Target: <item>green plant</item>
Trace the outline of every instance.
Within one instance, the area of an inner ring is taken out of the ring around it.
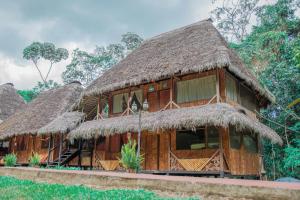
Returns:
[[[15,166],[17,162],[17,158],[15,154],[11,153],[13,154],[7,154],[4,158],[4,165],[7,166],[11,167]]]
[[[39,166],[40,164],[41,159],[39,154],[37,153],[35,153],[30,157],[29,162],[30,166]]]
[[[137,156],[136,151],[136,145],[135,139],[133,142],[130,138],[127,143],[122,146],[121,153],[121,159],[119,159],[119,161],[125,169],[130,170],[134,170],[136,171],[140,169],[140,166],[143,161],[143,157],[140,155],[141,156]]]

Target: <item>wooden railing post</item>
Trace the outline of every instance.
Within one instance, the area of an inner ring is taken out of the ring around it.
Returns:
[[[59,157],[58,164],[60,167],[61,161],[62,147],[63,145],[63,135],[64,134],[60,133],[60,139],[59,152]]]
[[[223,140],[222,134],[223,136],[222,132],[223,133],[222,129],[219,126],[218,131],[219,129],[219,134],[220,146],[219,144],[220,153],[219,151],[220,157],[220,177],[223,178],[224,178],[224,159],[223,155],[224,157],[223,148],[223,142],[222,138]]]
[[[47,139],[49,139],[48,142],[48,152],[47,165],[48,167],[50,160],[50,154],[51,144],[52,138],[52,134],[49,135],[51,136]]]
[[[82,143],[82,139],[80,139],[79,142],[79,148],[78,161],[78,165],[81,169],[81,157]]]

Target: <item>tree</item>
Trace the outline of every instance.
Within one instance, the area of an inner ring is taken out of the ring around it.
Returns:
[[[23,97],[24,100],[28,103],[32,101],[35,98],[42,92],[50,89],[57,88],[60,86],[60,85],[52,80],[50,80],[45,83],[43,82],[38,82],[36,86],[32,89],[28,90],[18,90],[18,94]]]
[[[257,9],[256,15],[258,24],[252,28],[252,32],[247,36],[238,44],[231,44],[231,47],[235,49],[250,69],[254,70],[259,79],[276,97],[276,102],[260,112],[266,118],[276,122],[277,124],[272,123],[266,120],[262,122],[272,128],[280,135],[284,142],[284,146],[273,145],[267,140],[263,140],[264,152],[264,161],[268,177],[275,179],[282,176],[294,176],[299,178],[299,163],[295,158],[299,158],[299,144],[300,132],[299,119],[300,107],[297,105],[292,107],[288,105],[300,96],[300,72],[299,63],[297,58],[300,45],[300,19],[295,16],[295,10],[299,8],[295,0],[278,0],[274,5],[265,5]],[[281,123],[281,126],[276,125]]]
[[[250,22],[251,19],[257,9],[257,7],[259,0],[212,0],[213,4],[219,4],[222,6],[217,6],[211,13],[212,19],[217,22],[217,27],[226,39],[230,41],[234,41],[241,42],[247,34],[249,30]]]
[[[127,33],[122,36],[121,43],[113,44],[106,46],[96,46],[96,47],[93,53],[89,53],[78,49],[75,49],[72,54],[72,59],[70,64],[66,66],[66,70],[62,73],[62,78],[65,84],[76,80],[81,82],[83,86],[87,86],[94,80],[101,75],[108,69],[112,66],[116,64],[125,57],[142,43],[142,38],[136,34],[132,33]]]
[[[46,84],[50,73],[54,64],[67,59],[69,54],[67,50],[63,48],[56,48],[54,44],[47,42],[43,43],[37,42],[33,42],[33,43],[26,47],[23,51],[23,57],[24,59],[32,61],[40,76],[43,82]],[[38,61],[42,58],[50,62],[50,66],[49,67],[46,75],[44,76],[41,71],[40,67],[38,65]]]

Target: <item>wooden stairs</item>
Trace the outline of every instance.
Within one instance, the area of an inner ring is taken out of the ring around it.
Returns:
[[[58,157],[58,158],[51,162],[49,162],[47,166],[50,167],[60,166],[64,166],[73,159],[77,156],[79,155],[80,151],[79,149],[68,149],[70,150],[66,150],[61,156],[61,158]]]

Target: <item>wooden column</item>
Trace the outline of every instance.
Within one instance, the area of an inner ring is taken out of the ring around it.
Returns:
[[[217,103],[221,102],[220,101],[220,91],[219,76],[219,71],[217,67],[216,72],[216,91],[217,95],[216,93],[217,97]]]
[[[93,165],[93,153],[95,144],[95,140],[93,137],[92,142],[93,140],[93,145],[90,152],[90,168],[92,171]]]
[[[223,178],[224,178],[224,158],[223,143],[223,136],[222,138],[223,134],[222,135],[223,131],[220,127],[218,128],[219,132],[219,137],[220,143],[219,141],[220,145],[219,143],[220,159],[220,177]]]
[[[50,137],[48,139],[48,152],[47,165],[48,167],[50,160],[50,156],[51,150],[50,152],[51,148],[52,134],[50,134]]]
[[[171,78],[170,94],[170,102],[173,102],[173,75]],[[170,109],[174,108],[173,107],[173,103],[170,104]]]
[[[82,149],[82,139],[80,139],[79,142],[78,147],[79,151],[78,158],[78,165],[81,169],[81,155],[82,151],[81,153]]]
[[[63,145],[63,135],[64,134],[60,133],[60,137],[59,150],[59,159],[58,164],[60,167],[61,161],[62,147]]]

